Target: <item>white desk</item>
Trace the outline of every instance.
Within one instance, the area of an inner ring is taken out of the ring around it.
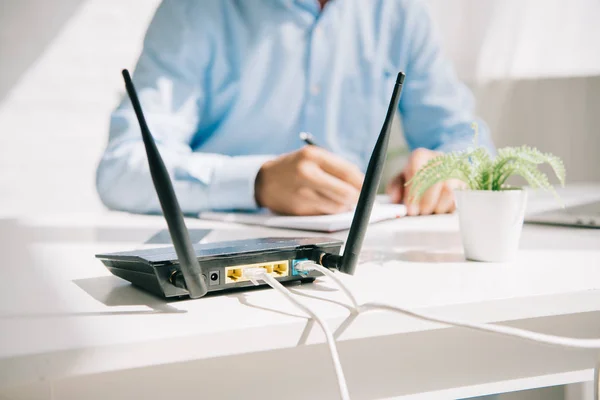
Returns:
[[[51,399],[212,398],[311,399],[337,398],[335,377],[322,333],[276,292],[269,289],[168,302],[144,293],[110,274],[93,254],[134,248],[165,225],[161,218],[110,213],[92,216],[41,216],[18,220],[2,219],[0,225],[0,244],[3,257],[0,284],[0,399]],[[377,299],[447,317],[482,322],[498,322],[549,333],[582,337],[600,337],[600,230],[575,229],[525,225],[518,261],[507,265],[464,262],[456,216],[435,216],[403,219],[370,226],[357,275],[346,279],[361,300]],[[381,398],[450,399],[591,380],[596,355],[593,351],[559,349],[491,335],[431,324],[388,313],[373,312],[349,321],[345,297],[325,278],[315,283],[292,288],[337,331],[341,358],[353,399]],[[189,219],[188,227],[214,229],[205,241],[274,235],[307,236],[315,233],[269,230]],[[600,198],[600,186],[578,186],[562,193],[569,204]],[[555,207],[552,197],[543,196],[530,200],[531,210]],[[344,239],[346,232],[334,236]]]

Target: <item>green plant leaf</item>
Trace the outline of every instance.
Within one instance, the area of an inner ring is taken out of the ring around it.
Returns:
[[[504,148],[499,150],[493,167],[494,171],[494,186],[498,191],[510,176],[516,174],[512,165],[516,163],[520,166],[527,164],[535,168],[540,164],[547,163],[550,165],[562,186],[564,187],[566,170],[561,159],[553,155],[546,153],[542,153],[536,149],[525,146],[517,148]],[[549,189],[551,186],[548,182],[548,185],[542,188]]]
[[[413,200],[418,200],[428,188],[439,182],[451,179],[457,179],[466,183],[470,186],[474,184],[472,180],[472,168],[468,161],[468,153],[453,152],[438,156],[432,159],[421,168],[406,185],[411,185],[410,196]]]
[[[493,190],[497,191],[506,189],[506,180],[512,176],[522,176],[532,188],[538,188],[548,190],[558,196],[546,175],[539,170],[537,166],[548,163],[562,186],[564,186],[566,173],[564,165],[561,159],[549,153],[543,153],[536,149],[527,146],[502,148],[498,150],[498,155],[493,159],[486,148],[478,146],[478,129],[477,124],[473,122],[474,138],[474,147],[460,152],[452,152],[435,157],[423,166],[406,185],[410,185],[410,191],[409,195],[413,200],[417,200],[432,186],[440,182],[452,179],[457,179],[466,183],[470,190]]]
[[[493,161],[487,149],[481,147],[474,150],[471,155],[470,159],[472,166],[472,172],[474,175],[473,179],[475,186],[470,189],[477,190],[492,190],[493,173],[492,172]]]

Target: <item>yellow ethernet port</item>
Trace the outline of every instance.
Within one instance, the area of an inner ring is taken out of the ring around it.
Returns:
[[[289,261],[277,261],[273,262],[250,264],[227,267],[225,269],[225,284],[249,281],[249,278],[244,277],[243,270],[249,268],[264,268],[269,275],[276,277],[280,277],[289,276]]]
[[[240,268],[233,268],[227,267],[226,270],[226,283],[236,282],[240,280],[242,277],[242,269]]]
[[[288,263],[286,260],[285,262],[281,262],[273,264],[273,271],[275,276],[289,276]]]

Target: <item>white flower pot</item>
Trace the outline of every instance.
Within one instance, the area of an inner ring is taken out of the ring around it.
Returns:
[[[506,262],[514,259],[518,250],[527,199],[527,191],[516,189],[515,190],[493,191],[482,191],[460,190],[455,191],[459,220],[460,229],[465,255],[468,260],[491,262]]]

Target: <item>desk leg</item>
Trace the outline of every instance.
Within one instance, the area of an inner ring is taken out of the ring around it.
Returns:
[[[598,400],[600,397],[600,386],[599,388],[600,382],[600,356],[597,360],[596,365],[594,371],[594,385],[593,390],[594,396],[594,400]]]
[[[589,381],[585,382],[569,384],[565,386],[565,395],[564,400],[598,400],[600,395],[600,356],[599,354],[594,370],[594,374],[593,381]]]

